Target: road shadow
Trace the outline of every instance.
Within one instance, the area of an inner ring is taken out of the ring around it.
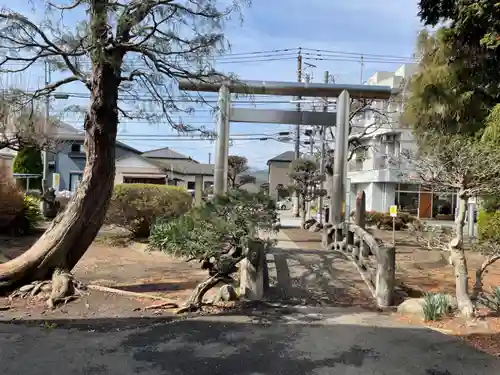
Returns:
[[[295,305],[322,306],[342,306],[346,307],[357,306],[372,309],[376,308],[363,282],[359,282],[359,276],[346,257],[341,254],[320,250],[273,248],[268,254],[268,264],[270,276],[270,288],[268,294],[268,300]]]
[[[266,375],[285,374],[289,375],[328,374],[441,375],[496,375],[500,369],[500,360],[465,345],[455,338],[428,329],[408,327],[378,327],[354,324],[324,324],[300,321],[286,324],[249,322],[237,316],[213,316],[179,320],[157,318],[137,319],[90,319],[69,323],[62,321],[37,321],[0,324],[0,373],[31,375],[58,372],[66,374],[149,375],[153,374],[178,375],[214,374],[221,375]]]
[[[192,289],[197,286],[197,282],[191,281],[190,282],[154,283],[137,284],[127,285],[118,285],[112,286],[116,289],[133,292],[140,293],[159,292],[182,291],[188,289]]]

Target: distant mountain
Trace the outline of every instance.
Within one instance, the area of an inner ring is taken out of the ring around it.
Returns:
[[[268,182],[268,170],[250,170],[248,174],[254,176],[256,179],[256,183],[259,184],[266,182]]]

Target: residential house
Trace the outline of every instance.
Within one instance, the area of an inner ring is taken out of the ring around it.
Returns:
[[[355,119],[353,124],[356,132],[361,132],[370,126],[369,135],[362,138],[362,144],[366,148],[360,148],[349,163],[347,176],[350,183],[349,191],[351,208],[355,206],[355,197],[358,192],[365,191],[366,197],[366,210],[387,211],[391,205],[397,205],[400,209],[423,218],[435,217],[438,213],[445,214],[451,214],[455,205],[456,198],[453,194],[429,191],[421,186],[418,181],[409,179],[407,175],[411,174],[406,163],[402,162],[401,154],[403,150],[417,150],[417,145],[410,128],[400,121],[403,108],[403,100],[396,100],[390,103],[376,102],[372,105],[387,115],[387,119],[370,111]],[[416,64],[405,64],[394,72],[377,72],[368,79],[367,84],[386,86],[400,89],[400,96],[404,96],[406,84],[417,68]]]
[[[278,195],[277,188],[278,185],[289,185],[291,181],[289,177],[289,170],[291,162],[295,159],[294,151],[287,151],[272,158],[267,161],[268,170],[269,186],[269,196],[274,199],[278,199]]]
[[[167,147],[155,150],[145,152],[139,155],[128,155],[117,160],[116,167],[115,183],[152,183],[182,186],[189,190],[195,190],[196,184],[196,180],[201,178],[203,186],[203,190],[213,185],[214,164],[203,164],[185,155],[179,153]]]
[[[249,193],[256,194],[260,192],[261,190],[260,186],[254,183],[247,183],[240,186],[239,187],[240,190],[243,190]]]
[[[69,124],[59,122],[57,125],[57,132],[55,136],[59,141],[55,151],[51,152],[47,152],[48,169],[47,178],[51,185],[54,173],[59,173],[59,183],[58,190],[65,190],[76,191],[82,177],[86,158],[84,150],[84,133]],[[115,152],[117,160],[118,159],[133,155],[140,155],[141,151],[135,149],[121,142],[117,142]]]

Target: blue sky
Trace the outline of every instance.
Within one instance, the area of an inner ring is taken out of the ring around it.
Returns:
[[[366,61],[363,70],[363,79],[367,78],[376,71],[393,71],[413,53],[417,33],[422,28],[417,17],[417,0],[265,0],[253,0],[253,5],[244,11],[244,22],[232,21],[228,24],[226,34],[232,46],[232,54],[272,50],[295,49],[300,47],[317,50],[338,51],[373,55],[396,56],[393,58],[379,58]],[[141,150],[146,150],[168,146],[203,162],[207,162],[210,153],[214,154],[214,146],[211,142],[168,140],[163,136],[174,134],[167,124],[149,124],[142,122],[123,122],[120,128],[121,140]],[[276,52],[267,60],[280,59],[272,61],[258,61],[266,58],[231,59],[238,62],[219,64],[218,67],[226,72],[233,72],[243,79],[296,81],[296,63],[293,53]],[[358,84],[361,80],[361,65],[354,54],[348,59],[336,57],[331,53],[309,51],[304,56],[304,61],[317,67],[308,69],[316,82],[321,82],[325,69],[334,75],[337,82]],[[263,168],[268,159],[282,152],[293,149],[293,145],[271,141],[257,141],[241,140],[234,142],[229,154],[247,156],[252,167]],[[43,72],[38,68],[22,75],[2,77],[2,85],[14,85],[33,88],[43,84]],[[282,126],[258,124],[233,124],[230,131],[234,134],[262,133],[267,134],[290,130],[290,126]],[[214,120],[208,109],[197,110],[193,116],[182,116],[184,121],[214,129]],[[41,8],[33,12],[25,2],[3,0],[3,5],[26,14],[41,15]],[[85,107],[87,100],[83,97],[79,99],[73,98],[63,104],[53,102],[53,113],[58,114],[63,105],[76,104]],[[82,117],[74,115],[60,115],[73,126],[82,127]],[[291,98],[274,98],[285,102],[281,104],[266,105],[267,108],[293,108],[292,104],[285,103]],[[69,92],[85,93],[84,89],[72,85],[62,90]],[[75,20],[75,16],[67,15],[66,19],[68,24]],[[83,17],[81,12],[76,18]],[[328,60],[319,60],[328,56]],[[34,4],[42,4],[41,0]]]

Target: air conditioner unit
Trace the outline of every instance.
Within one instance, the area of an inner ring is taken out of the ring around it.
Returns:
[[[387,135],[382,135],[381,139],[382,143],[391,143],[395,142],[395,135],[393,134],[385,134]]]

